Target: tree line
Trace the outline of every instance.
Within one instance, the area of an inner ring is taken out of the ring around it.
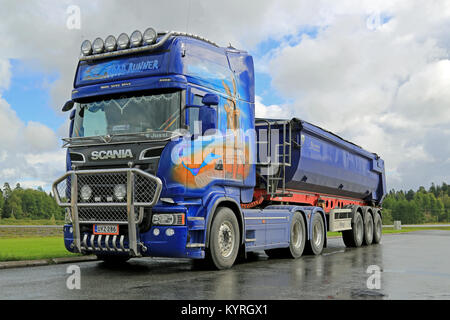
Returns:
[[[40,186],[36,190],[32,189],[23,189],[18,183],[13,190],[7,182],[6,182],[0,192],[0,218],[31,219],[47,219],[64,220],[64,209],[58,206],[54,198],[51,193],[47,194]]]
[[[394,220],[398,220],[405,224],[435,223],[440,222],[450,222],[450,186],[444,182],[442,185],[435,185],[433,182],[431,186],[427,191],[422,185],[417,191],[412,190],[406,191],[399,191],[391,190],[387,195],[383,203],[383,224],[392,224]]]

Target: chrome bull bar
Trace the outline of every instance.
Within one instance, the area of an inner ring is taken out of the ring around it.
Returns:
[[[81,249],[88,251],[94,251],[117,252],[130,252],[130,248],[126,248],[124,242],[125,238],[124,234],[119,237],[117,235],[111,236],[107,234],[104,240],[104,244],[102,243],[103,235],[97,235],[91,234],[93,235],[84,234],[83,238],[81,242]]]
[[[136,221],[135,208],[153,207],[159,199],[162,187],[162,183],[159,178],[139,169],[131,168],[124,168],[122,169],[84,170],[74,170],[68,172],[54,182],[52,188],[56,201],[59,206],[70,208],[73,227],[74,243],[74,250],[80,253],[84,251],[104,251],[127,252],[133,256],[139,256],[141,252],[137,249],[139,244],[137,238],[137,227],[140,220]],[[105,209],[110,208],[122,208],[126,209],[126,219],[122,223],[128,225],[128,249],[124,245],[125,236],[114,236],[112,240],[112,248],[109,243],[109,237],[105,238],[105,246],[101,246],[102,235],[91,235],[88,244],[87,234],[84,235],[83,241],[81,241],[80,228],[80,223],[108,223],[108,221],[99,222],[95,222],[96,219],[92,220],[80,219],[79,211],[85,208]],[[90,202],[85,202],[80,198],[79,191],[79,182],[94,181],[98,184],[101,179],[105,185],[114,184],[114,179],[118,176],[122,176],[122,181],[126,182],[126,198],[112,202],[113,195],[109,196],[108,202],[102,201],[101,197],[93,197],[100,201]]]

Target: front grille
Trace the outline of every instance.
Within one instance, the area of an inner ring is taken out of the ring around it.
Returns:
[[[161,182],[158,178],[138,169],[109,169],[107,170],[89,170],[70,172],[56,181],[53,186],[53,190],[57,201],[59,205],[69,207],[73,205],[71,202],[72,192],[71,187],[76,185],[76,203],[78,215],[78,219],[80,223],[127,223],[127,205],[129,204],[134,206],[136,222],[140,219],[138,212],[140,208],[150,207],[154,205],[158,199],[161,189]],[[88,200],[83,200],[81,196],[82,190],[84,186],[89,186],[91,193]],[[125,196],[122,198],[115,197],[114,188],[120,185],[125,192]],[[128,194],[128,177],[131,176],[131,193]],[[76,184],[70,181],[76,177]]]
[[[80,223],[108,223],[125,224],[128,222],[127,213],[127,207],[79,207],[78,210],[78,215]],[[140,219],[139,218],[138,210],[135,210],[135,222],[138,223]]]
[[[52,189],[54,193],[56,202],[61,206],[71,208],[73,223],[75,252],[81,252],[85,250],[110,250],[110,244],[115,251],[127,251],[132,256],[140,256],[140,251],[137,236],[137,227],[141,223],[145,209],[154,206],[158,200],[162,189],[162,181],[155,176],[136,168],[128,169],[108,169],[69,171],[53,183]],[[125,235],[120,235],[119,242],[120,248],[117,248],[117,237],[113,235],[112,242],[108,241],[108,234],[102,244],[102,236],[90,235],[90,247],[87,243],[87,235],[85,232],[81,239],[80,228],[92,223],[114,223],[128,225],[128,247],[125,246]],[[114,188],[119,185],[125,186],[124,199],[114,196]],[[85,196],[89,200],[83,201],[80,196],[82,188],[88,184],[91,191],[85,188]],[[128,214],[131,210],[131,217],[135,219],[128,219]],[[97,241],[98,248],[94,243]]]
[[[152,202],[155,194],[158,187],[156,181],[150,181],[146,177],[138,175],[135,176],[134,187],[134,202],[137,203],[145,203]]]
[[[102,173],[85,175],[83,174],[78,176],[78,203],[104,203],[108,202],[123,203],[127,202],[126,196],[120,200],[114,196],[114,187],[121,185],[126,191],[127,181],[127,176],[126,171],[122,173]],[[86,201],[81,198],[81,191],[84,185],[88,186],[92,189],[92,194],[89,200]]]

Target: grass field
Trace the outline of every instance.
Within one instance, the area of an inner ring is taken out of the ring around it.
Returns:
[[[17,219],[3,218],[5,219],[0,219],[0,225],[62,225],[64,224],[64,220],[60,220],[52,221],[48,219],[35,220],[29,219]]]
[[[392,227],[383,228],[382,233],[384,234],[405,233],[414,231],[433,230],[445,230],[450,231],[450,227],[434,227],[431,225],[428,227],[404,227],[403,226],[401,230],[396,230]],[[341,236],[341,232],[329,232],[327,233],[328,237]]]
[[[40,238],[14,238],[0,239],[0,261],[34,260],[37,259],[46,259],[63,257],[76,256],[76,254],[69,253],[65,248],[62,237],[42,237]]]

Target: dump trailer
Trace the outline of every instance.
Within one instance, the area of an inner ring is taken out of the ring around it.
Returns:
[[[300,119],[255,119],[255,92],[253,59],[247,52],[231,47],[222,47],[200,36],[178,32],[158,32],[149,27],[143,34],[139,31],[114,37],[83,41],[71,99],[63,106],[63,111],[70,111],[70,131],[62,146],[67,148],[66,173],[53,183],[53,192],[59,205],[66,208],[66,223],[64,227],[64,240],[67,251],[94,255],[107,262],[122,262],[130,258],[150,256],[193,258],[219,269],[230,268],[238,257],[245,257],[248,252],[263,251],[270,257],[298,258],[305,254],[319,255],[327,245],[327,231],[341,231],[346,247],[357,247],[381,242],[381,205],[386,192],[384,162],[380,157],[326,130]]]

